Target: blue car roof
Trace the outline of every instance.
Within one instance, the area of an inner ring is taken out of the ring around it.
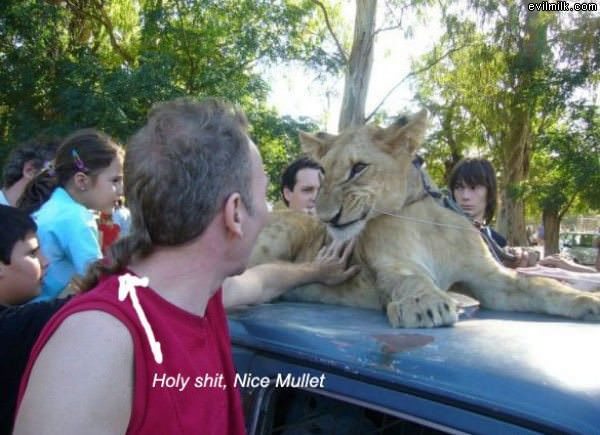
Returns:
[[[454,401],[481,409],[491,409],[502,414],[537,422],[544,426],[575,433],[597,433],[600,428],[600,325],[576,322],[550,316],[480,310],[470,318],[460,321],[452,327],[428,329],[392,329],[384,314],[377,311],[327,305],[296,303],[275,303],[262,305],[229,314],[232,344],[303,361],[311,365],[333,370],[399,391],[414,391],[441,400]]]

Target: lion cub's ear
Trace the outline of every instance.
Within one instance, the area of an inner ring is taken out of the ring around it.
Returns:
[[[409,117],[403,116],[384,130],[383,135],[383,145],[387,151],[393,154],[395,150],[402,148],[408,150],[411,154],[414,153],[422,142],[427,126],[427,111],[423,110]]]
[[[315,134],[311,134],[300,130],[299,135],[300,142],[303,151],[317,160],[323,157],[337,136],[323,132],[319,132]]]

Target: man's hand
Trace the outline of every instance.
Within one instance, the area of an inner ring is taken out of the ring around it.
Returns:
[[[577,264],[564,258],[559,254],[553,254],[555,255],[548,256],[540,260],[538,264],[548,267],[558,268],[571,271],[578,272],[582,272],[593,273],[597,271],[593,268],[580,265]]]
[[[548,256],[541,260],[540,261],[539,263],[544,266],[549,267],[554,267],[566,269],[568,270],[571,265],[562,257],[558,254]]]
[[[503,261],[504,266],[511,268],[526,267],[530,267],[535,266],[538,260],[538,256],[534,252],[515,247],[510,247],[505,250],[514,257],[514,260],[507,260]]]
[[[322,248],[312,262],[300,263],[281,262],[258,265],[246,270],[243,274],[225,279],[223,286],[223,302],[226,309],[232,309],[239,306],[267,302],[279,296],[288,289],[311,283],[317,282],[327,285],[336,285],[354,276],[359,270],[359,266],[348,267],[348,260],[356,242],[352,239],[349,243],[334,242]]]
[[[351,240],[344,242],[334,240],[328,245],[322,247],[315,258],[312,264],[316,269],[315,280],[325,285],[334,285],[339,284],[355,276],[360,271],[360,266],[356,265],[348,267],[348,261],[357,240],[353,238]]]

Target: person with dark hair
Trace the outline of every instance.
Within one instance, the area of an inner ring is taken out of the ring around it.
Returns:
[[[32,140],[22,143],[12,150],[3,168],[2,181],[2,188],[0,191],[0,205],[18,206],[17,205],[28,183],[47,166],[53,160],[59,141],[53,138],[46,138],[41,136]]]
[[[281,192],[282,198],[286,206],[293,210],[315,215],[316,211],[315,207],[316,203],[316,199],[321,183],[321,178],[324,174],[323,168],[315,161],[307,157],[301,157],[290,164],[283,173],[281,179]]]
[[[0,205],[0,247],[0,305],[16,305],[21,304],[37,296],[44,271],[47,265],[47,261],[40,251],[36,234],[37,226],[29,215],[15,208],[4,205]]]
[[[90,263],[102,257],[96,219],[94,211],[111,213],[114,203],[122,194],[122,170],[123,150],[110,137],[99,131],[92,129],[83,129],[75,132],[66,138],[57,151],[52,171],[40,173],[31,183],[27,190],[33,191],[35,186],[43,185],[45,189],[38,189],[41,206],[33,215],[38,225],[38,235],[43,253],[48,257],[50,264],[43,281],[41,294],[35,301],[56,298],[75,275],[83,275]],[[27,192],[23,198],[29,198]]]
[[[22,211],[10,206],[0,205],[0,279],[0,389],[2,396],[0,403],[0,434],[11,434],[19,382],[25,367],[30,350],[47,320],[67,301],[63,299],[45,303],[21,305],[37,295],[40,289],[40,281],[48,262],[40,251],[36,233],[36,225],[29,215]]]
[[[494,241],[500,248],[504,248],[509,255],[499,259],[505,266],[513,268],[521,266],[532,266],[536,259],[527,252],[513,248],[507,248],[507,239],[492,228],[490,224],[494,217],[497,204],[497,182],[494,168],[488,160],[481,158],[467,158],[460,161],[452,170],[448,182],[448,187],[451,193],[452,197],[465,213],[482,232],[484,236]]]
[[[502,248],[506,248],[507,243],[504,237],[488,226],[495,214],[497,190],[496,178],[494,169],[490,162],[484,159],[464,159],[457,164],[451,173],[448,185],[454,199],[461,207],[466,214]],[[539,276],[557,279],[573,287],[588,291],[596,291],[600,285],[600,281],[592,268],[579,267],[563,259],[559,256],[546,257],[538,262],[526,251],[520,251],[515,248],[507,248],[514,259],[506,259],[502,262],[505,266],[517,269],[518,273],[533,276]]]
[[[244,272],[254,243],[267,219],[266,191],[267,181],[258,149],[249,137],[245,115],[228,104],[212,99],[201,102],[182,99],[161,104],[151,111],[147,122],[130,140],[124,164],[125,192],[132,222],[129,235],[112,245],[107,260],[95,262],[79,285],[82,292],[51,319],[34,347],[21,386],[14,434],[47,432],[64,434],[97,433],[167,434],[184,433],[241,434],[245,432],[241,402],[235,379],[225,308],[269,299],[289,287],[318,279],[342,282],[358,271],[346,266],[351,246],[331,246],[319,254],[329,259],[311,273],[301,265],[261,265]],[[169,388],[167,377],[175,376],[182,381],[177,389]],[[199,378],[207,382],[193,383]]]
[[[449,178],[448,186],[453,198],[467,215],[476,223],[486,227],[492,237],[500,247],[504,248],[507,244],[506,239],[489,226],[495,214],[497,203],[497,185],[495,171],[492,165],[488,160],[480,158],[468,158],[460,161],[453,169]]]

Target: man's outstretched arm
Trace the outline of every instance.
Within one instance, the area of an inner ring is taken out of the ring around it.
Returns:
[[[348,267],[348,259],[354,247],[355,240],[346,243],[333,241],[330,245],[323,247],[312,262],[300,263],[294,263],[284,262],[263,264],[247,269],[243,274],[226,279],[223,284],[223,302],[226,309],[230,309],[239,306],[267,302],[277,297],[289,289],[306,284],[318,282],[327,285],[334,285],[345,281],[358,273],[360,267],[356,265]]]

